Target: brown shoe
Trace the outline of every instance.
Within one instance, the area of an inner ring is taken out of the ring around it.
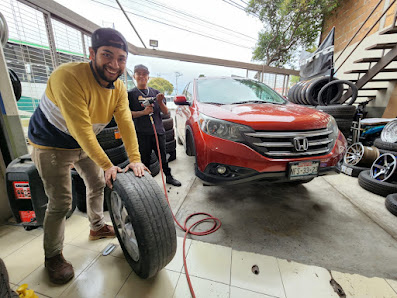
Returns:
[[[97,240],[103,238],[114,238],[115,236],[115,234],[113,226],[105,224],[100,230],[96,231],[90,230],[89,240]]]
[[[65,284],[71,280],[74,276],[74,272],[73,267],[70,262],[66,261],[62,254],[63,253],[60,254],[50,258],[45,258],[45,266],[49,275],[50,281],[56,284]]]

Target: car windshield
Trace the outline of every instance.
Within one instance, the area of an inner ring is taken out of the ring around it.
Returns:
[[[205,103],[228,104],[259,103],[269,103],[284,104],[286,101],[277,93],[265,84],[250,79],[230,78],[217,78],[215,79],[201,79],[197,81],[198,91],[198,101]]]

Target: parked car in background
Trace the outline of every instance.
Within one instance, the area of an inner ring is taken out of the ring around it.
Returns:
[[[188,84],[181,95],[175,97],[174,102],[177,106],[175,119],[178,143],[183,144],[187,154],[196,158],[195,170],[197,177],[210,184],[220,184],[242,182],[259,179],[274,182],[284,182],[288,181],[307,182],[318,176],[340,172],[340,164],[346,149],[346,140],[339,130],[333,117],[312,108],[296,105],[288,102],[280,95],[265,84],[250,79],[230,77],[220,77],[216,78],[202,78],[196,79]]]

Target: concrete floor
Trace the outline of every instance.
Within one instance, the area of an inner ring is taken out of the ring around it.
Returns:
[[[267,184],[257,182],[228,186],[203,186],[202,181],[195,177],[193,169],[194,158],[186,156],[182,146],[177,145],[177,159],[170,163],[173,175],[183,183],[181,188],[166,186],[173,211],[182,224],[189,214],[197,212],[208,212],[222,221],[222,228],[213,234],[203,237],[191,236],[192,239],[230,247],[235,250],[258,253],[348,273],[356,273],[369,277],[375,276],[397,280],[397,218],[387,211],[384,205],[384,198],[368,192],[360,187],[356,178],[349,177],[342,174],[317,178],[307,184],[296,186],[285,184]],[[207,228],[211,225],[206,223],[197,230]],[[183,232],[177,228],[178,236],[183,236]],[[161,179],[159,174],[155,179],[160,183]]]

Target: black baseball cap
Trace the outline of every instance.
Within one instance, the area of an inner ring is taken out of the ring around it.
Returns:
[[[148,73],[149,75],[149,71],[148,69],[145,65],[141,64],[139,64],[134,67],[134,72],[135,74],[138,70],[142,70]]]
[[[122,34],[116,30],[111,28],[99,28],[93,32],[91,38],[92,48],[96,50],[97,49],[102,46],[110,46],[122,49],[123,50],[128,54],[128,45],[126,40]]]

